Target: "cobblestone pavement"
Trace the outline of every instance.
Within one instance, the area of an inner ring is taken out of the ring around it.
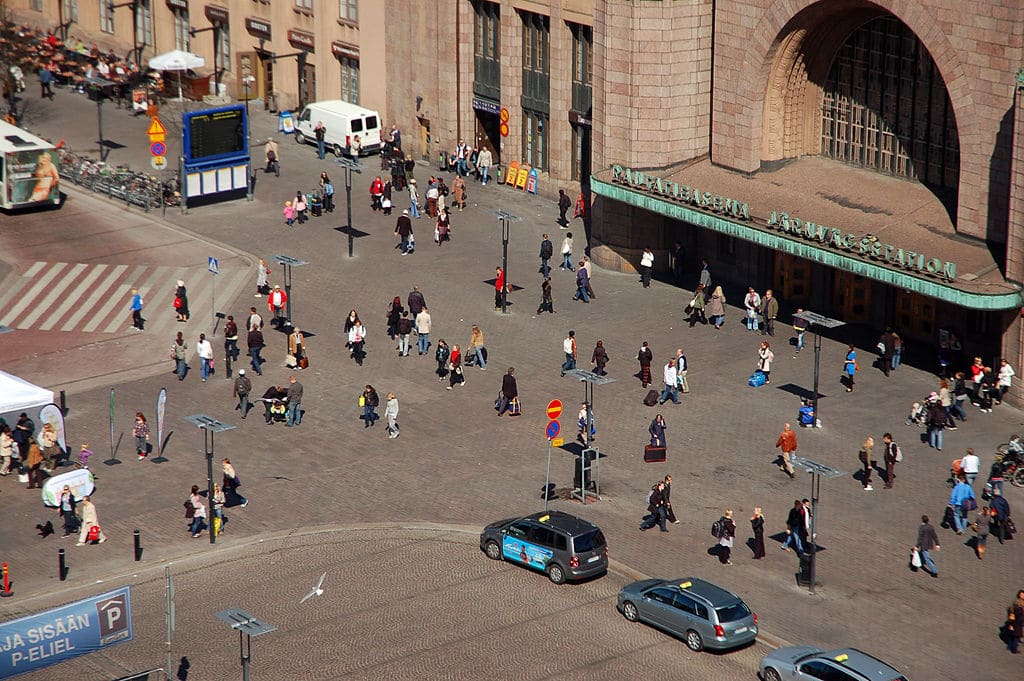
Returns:
[[[131,530],[143,530],[146,568],[189,554],[217,561],[222,549],[294,528],[338,523],[431,521],[473,525],[538,509],[545,470],[544,405],[553,397],[567,404],[561,423],[570,443],[583,386],[557,374],[566,329],[576,329],[583,367],[598,337],[608,346],[614,383],[595,389],[603,500],[583,506],[562,499],[552,504],[594,520],[607,531],[612,558],[646,575],[701,575],[738,592],[758,610],[765,631],[782,640],[862,648],[890,661],[913,679],[956,679],[961,668],[984,670],[985,679],[1017,679],[1021,662],[1008,654],[996,636],[1010,598],[1020,586],[1021,542],[991,543],[983,562],[951,532],[941,529],[938,580],[906,569],[921,513],[939,521],[945,504],[950,461],[972,445],[987,468],[996,445],[1022,426],[1021,412],[1005,404],[990,415],[974,412],[938,453],[919,442],[920,430],[902,424],[910,405],[936,388],[936,378],[917,367],[929,364],[928,350],[907,348],[911,363],[887,379],[870,367],[870,350],[862,349],[856,392],[847,394],[838,383],[846,338],[871,335],[851,327],[822,342],[822,430],[799,430],[800,453],[848,472],[856,470],[858,442],[891,430],[906,452],[894,489],[865,492],[850,475],[823,482],[819,508],[819,587],[815,597],[795,585],[796,558],[770,540],[767,559],[754,563],[744,547],[751,508],[763,506],[772,538],[779,539],[792,499],[811,495],[808,476],[790,480],[773,467],[775,440],[784,422],[795,420],[799,394],[811,386],[813,357],[808,350],[794,358],[786,346],[790,328],[782,325],[773,342],[777,357],[769,387],[747,388],[760,337],[747,332],[733,307],[722,330],[684,327],[679,316],[688,294],[662,282],[643,290],[634,276],[595,270],[596,300],[587,305],[571,302],[572,274],[554,270],[555,315],[535,316],[539,287],[537,251],[543,230],[559,245],[562,235],[549,202],[501,187],[471,185],[467,210],[453,213],[453,242],[436,247],[427,219],[416,221],[417,252],[404,258],[394,249],[394,220],[369,211],[366,189],[373,174],[372,158],[353,186],[356,258],[347,259],[342,210],[288,230],[279,218],[282,203],[298,189],[312,189],[322,168],[344,185],[333,164],[316,160],[313,148],[282,142],[283,177],[260,177],[255,201],[210,206],[167,218],[193,233],[261,258],[281,252],[311,262],[295,271],[293,321],[309,332],[311,368],[301,373],[306,414],[298,430],[267,424],[255,413],[243,422],[234,411],[229,380],[172,380],[170,362],[149,368],[147,378],[104,376],[71,392],[68,428],[72,442],[87,441],[106,459],[108,390],[117,387],[117,433],[125,432],[136,409],[151,414],[160,387],[169,388],[167,463],[136,462],[121,444],[122,466],[96,465],[98,515],[111,539],[101,547],[70,547],[71,587],[131,571]],[[472,322],[482,325],[490,355],[488,369],[467,369],[467,385],[449,392],[435,379],[433,357],[399,357],[383,330],[387,302],[420,285],[435,320],[431,338],[466,344]],[[250,506],[233,511],[230,532],[213,547],[187,537],[178,514],[190,484],[206,485],[201,436],[182,417],[203,411],[239,427],[216,438],[216,457],[231,456],[246,483]],[[57,589],[55,543],[34,537],[34,525],[49,516],[33,495],[6,477],[0,484],[0,510],[8,520],[0,548],[13,567],[19,599]],[[646,409],[634,359],[641,340],[650,341],[657,367],[680,345],[688,352],[692,392],[678,405]],[[665,535],[637,532],[645,490],[666,472],[675,476],[673,502],[682,522]],[[356,397],[367,382],[400,396],[402,436],[390,442],[380,426],[364,430]],[[509,251],[513,306],[506,317],[494,311],[491,278],[501,252],[497,208],[510,209],[526,219],[513,225]],[[740,533],[733,566],[723,566],[707,554],[710,524],[728,506],[735,510]],[[525,410],[522,418],[496,417],[490,406],[507,366],[515,366]],[[369,326],[367,363],[356,367],[343,348],[342,319],[355,307]],[[668,463],[645,465],[641,456],[648,423],[658,411],[668,419]],[[284,337],[270,332],[265,377],[254,381],[256,393],[286,381]],[[552,474],[558,488],[571,485],[572,445],[554,451]],[[151,364],[164,357],[171,338],[147,334],[136,341]],[[19,354],[10,358],[29,381],[46,372],[46,361]],[[248,286],[225,309],[237,317],[254,303],[252,270]],[[614,657],[589,678],[623,678],[624,661]],[[109,116],[133,137],[145,123],[115,110]],[[86,141],[92,132],[85,121],[60,128],[60,135]],[[274,121],[259,114],[254,136],[270,135]],[[1021,508],[1024,494],[1007,487],[1010,504]],[[93,366],[107,367],[108,354],[96,352]],[[2,614],[18,608],[17,599],[0,604]],[[145,363],[128,354],[124,369]],[[427,178],[432,170],[421,165],[416,177]],[[86,100],[68,103],[89,112]]]
[[[641,624],[631,624],[615,611],[615,595],[630,579],[615,573],[580,585],[554,586],[542,575],[504,563],[490,562],[478,549],[477,531],[467,529],[316,529],[239,542],[210,556],[195,555],[170,565],[175,587],[176,630],[172,651],[172,674],[184,656],[188,658],[190,679],[236,678],[239,665],[235,635],[213,614],[234,606],[276,626],[278,630],[253,640],[251,668],[254,679],[320,679],[451,679],[636,678],[671,674],[672,678],[751,680],[767,647],[761,643],[724,654],[690,652],[682,642]],[[165,576],[160,566],[151,566],[131,575],[135,641],[62,664],[60,674],[85,681],[106,679],[167,664],[164,642]],[[79,587],[32,602],[35,607],[91,593]],[[298,603],[325,571],[324,595]],[[26,681],[53,679],[53,668],[22,676]]]

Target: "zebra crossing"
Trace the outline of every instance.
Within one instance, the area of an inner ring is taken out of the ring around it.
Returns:
[[[12,275],[8,280],[9,285],[0,294],[0,325],[16,329],[107,334],[124,334],[131,325],[131,290],[137,287],[144,299],[143,315],[147,320],[146,333],[171,332],[185,326],[176,322],[172,304],[176,281],[184,280],[188,289],[191,319],[205,322],[211,319],[213,277],[205,269],[155,265],[50,262],[35,261],[21,275]],[[221,274],[218,289],[226,293],[233,290],[245,273],[240,271],[233,276]]]

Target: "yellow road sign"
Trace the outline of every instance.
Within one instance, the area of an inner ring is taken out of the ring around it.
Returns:
[[[165,142],[166,138],[166,134],[150,134],[148,135],[150,143],[159,142]]]
[[[553,438],[550,442],[551,446],[554,447],[560,447],[564,445],[564,438]]]
[[[162,123],[159,118],[153,117],[151,123],[147,131],[147,135],[165,135],[167,132],[166,128],[162,125]]]

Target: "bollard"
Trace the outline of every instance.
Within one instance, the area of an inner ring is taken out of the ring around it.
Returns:
[[[60,404],[60,408],[61,414],[66,417],[68,413],[67,409],[66,400],[66,390],[61,390],[59,394]]]
[[[9,597],[13,596],[13,592],[10,587],[8,563],[3,561],[2,568],[3,589],[0,592],[0,597]]]
[[[135,529],[133,533],[134,545],[134,560],[137,562],[141,560],[142,552],[141,542],[140,537],[140,529]]]
[[[65,554],[65,549],[61,548],[58,552],[59,556],[59,577],[60,581],[66,581],[67,572]]]

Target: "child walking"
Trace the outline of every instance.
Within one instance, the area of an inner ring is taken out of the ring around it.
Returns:
[[[295,216],[295,211],[293,206],[292,201],[288,200],[285,204],[283,211],[283,216],[288,226],[292,226],[294,222]]]

